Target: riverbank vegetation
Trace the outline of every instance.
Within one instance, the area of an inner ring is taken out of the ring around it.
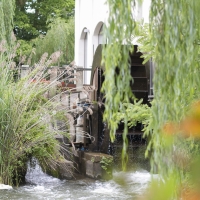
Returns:
[[[65,133],[54,128],[52,126],[59,111],[61,111],[56,108],[61,104],[53,99],[48,100],[45,96],[55,84],[56,80],[53,82],[44,81],[48,74],[47,67],[54,61],[59,58],[60,53],[56,52],[49,60],[46,53],[42,56],[41,62],[35,65],[29,75],[19,80],[14,79],[13,60],[12,56],[15,52],[11,51],[17,47],[15,46],[6,47],[6,43],[1,42],[1,47],[4,51],[0,51],[1,55],[0,60],[0,72],[1,76],[0,83],[0,98],[1,100],[0,107],[0,171],[1,183],[12,185],[15,184],[17,185],[24,180],[26,169],[26,163],[29,158],[34,157],[38,160],[43,169],[48,168],[54,170],[57,162],[64,160],[64,158],[60,153],[60,146],[56,140],[56,136]]]
[[[156,171],[162,176],[163,180],[153,182],[152,188],[144,199],[199,199],[200,197],[198,190],[199,186],[199,175],[198,170],[200,166],[199,152],[199,136],[200,132],[199,127],[200,122],[199,117],[199,100],[200,96],[199,85],[199,73],[200,69],[199,60],[199,39],[200,31],[199,14],[200,3],[194,0],[190,1],[172,0],[161,1],[157,0],[151,2],[149,24],[137,23],[133,18],[132,14],[136,1],[132,0],[128,1],[115,1],[107,0],[110,15],[108,21],[109,26],[105,31],[107,39],[113,45],[108,45],[104,48],[105,78],[103,89],[106,95],[105,120],[109,122],[109,126],[111,129],[111,139],[114,140],[114,134],[117,124],[112,119],[115,114],[120,109],[124,113],[126,113],[126,104],[132,96],[129,86],[131,79],[129,72],[128,57],[132,42],[135,37],[139,40],[140,45],[139,49],[143,52],[145,61],[152,57],[155,64],[154,79],[154,99],[151,104],[150,117],[146,133],[151,139],[148,145],[146,154],[151,158],[152,171]],[[126,114],[124,119],[125,124],[129,124],[129,118]],[[121,44],[125,42],[128,45],[120,48]],[[113,75],[117,69],[118,73],[116,77]],[[126,136],[127,128],[124,133]],[[127,149],[125,144],[124,151]]]
[[[0,182],[5,184],[14,185],[18,185],[24,181],[26,170],[26,162],[31,157],[35,157],[43,168],[55,170],[57,163],[60,163],[65,158],[60,154],[60,147],[54,136],[66,133],[66,131],[61,131],[51,126],[56,120],[57,112],[66,113],[56,108],[60,107],[60,103],[53,98],[48,100],[46,96],[48,92],[52,90],[52,87],[55,87],[57,79],[52,82],[46,80],[49,76],[49,67],[61,62],[61,56],[64,54],[62,61],[68,63],[73,56],[69,52],[73,46],[73,39],[72,35],[74,30],[73,21],[69,15],[66,21],[55,17],[52,21],[51,28],[47,28],[45,33],[42,31],[43,39],[34,37],[28,39],[19,34],[25,33],[29,34],[31,32],[23,30],[27,27],[24,23],[30,24],[31,16],[33,17],[33,13],[31,14],[26,10],[38,5],[36,1],[19,1],[9,0],[2,0],[0,6],[0,25],[1,29],[0,34],[0,73],[1,77],[0,82],[0,168]],[[30,68],[30,72],[27,76],[20,79],[20,70],[19,65],[24,64],[28,64],[29,60],[32,64]],[[54,38],[58,45],[55,44],[49,47],[51,43],[48,39],[61,29],[58,27],[62,28],[62,37],[57,33]],[[15,10],[16,6],[18,8],[20,3],[27,8],[19,15],[13,15],[20,10]],[[61,47],[56,37],[64,40],[69,37],[69,39]],[[21,15],[26,19],[25,14],[29,15],[30,19],[27,21],[20,18]],[[40,46],[43,51],[45,49],[51,53],[49,57],[46,51],[42,52],[38,49]],[[13,33],[13,23],[15,26],[15,36]],[[37,53],[31,52],[35,46]],[[37,40],[37,46],[32,39]],[[57,16],[60,17],[59,13],[57,9]],[[66,25],[68,28],[70,23],[70,28],[66,30]],[[72,0],[71,8],[74,5]],[[41,30],[38,29],[38,36]],[[65,52],[67,47],[68,53]],[[16,17],[19,17],[17,22]],[[18,34],[16,33],[17,28]],[[64,136],[69,137],[69,135]]]

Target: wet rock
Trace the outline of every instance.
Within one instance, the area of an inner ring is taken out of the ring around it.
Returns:
[[[73,162],[66,160],[63,161],[58,163],[57,166],[59,174],[59,178],[66,179],[72,179],[73,177]]]
[[[56,161],[57,164],[55,165],[53,169],[48,168],[48,169],[45,170],[45,171],[47,174],[60,179],[67,179],[69,180],[74,178],[73,171],[74,171],[73,162],[67,160],[64,160],[60,161]]]

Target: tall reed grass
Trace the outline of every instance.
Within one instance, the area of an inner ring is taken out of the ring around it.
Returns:
[[[58,143],[55,138],[56,134],[61,134],[58,130],[51,128],[50,125],[58,107],[59,107],[59,103],[45,98],[44,94],[49,91],[52,86],[55,85],[56,80],[53,82],[46,82],[42,83],[44,79],[48,76],[47,70],[50,65],[56,61],[60,54],[58,51],[48,58],[47,54],[43,55],[39,63],[33,67],[31,73],[22,79],[16,80],[13,78],[17,68],[13,66],[16,46],[12,46],[12,48],[7,47],[5,42],[1,42],[0,45],[0,182],[6,184],[18,184],[23,180],[26,170],[26,162],[30,155],[33,156],[39,160],[40,164],[50,168],[54,168],[57,161],[64,159],[60,152],[60,148]]]

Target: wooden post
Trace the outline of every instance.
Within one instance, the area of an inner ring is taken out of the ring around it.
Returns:
[[[21,68],[21,78],[23,78],[28,75],[29,71],[29,65],[22,65]]]

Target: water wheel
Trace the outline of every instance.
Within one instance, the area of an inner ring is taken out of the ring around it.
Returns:
[[[104,80],[104,76],[103,72],[105,67],[101,64],[102,58],[102,45],[99,45],[95,53],[92,66],[91,80],[90,84],[93,86],[94,90],[92,100],[94,103],[93,109],[95,113],[91,117],[92,131],[92,135],[95,139],[95,143],[91,144],[92,150],[100,151],[108,154],[109,140],[109,132],[106,124],[103,120],[104,104],[105,101],[104,96],[101,91],[101,88]],[[137,51],[137,46],[134,46],[134,51],[130,55],[130,62],[131,68],[130,72],[135,82],[129,84],[132,90],[132,91],[136,98],[143,99],[143,103],[148,104],[148,98],[150,87],[149,82],[150,84],[150,70],[149,63],[143,64],[143,58],[141,58],[142,53]],[[133,138],[139,138],[142,142],[142,132],[139,123],[135,128],[134,126],[135,132],[131,131],[128,137]],[[119,125],[119,128],[115,134],[119,134],[119,138],[123,131],[123,123]]]
[[[92,99],[93,103],[93,114],[91,117],[92,131],[92,135],[95,139],[95,141],[90,145],[90,149],[102,152],[103,153],[108,153],[109,138],[109,134],[106,123],[104,121],[103,123],[104,104],[105,100],[104,99],[104,95],[101,91],[102,86],[104,79],[103,70],[104,72],[104,66],[101,65],[102,53],[102,47],[103,46],[99,45],[95,53],[93,61],[91,77],[91,82],[89,83],[93,86],[94,90]]]

